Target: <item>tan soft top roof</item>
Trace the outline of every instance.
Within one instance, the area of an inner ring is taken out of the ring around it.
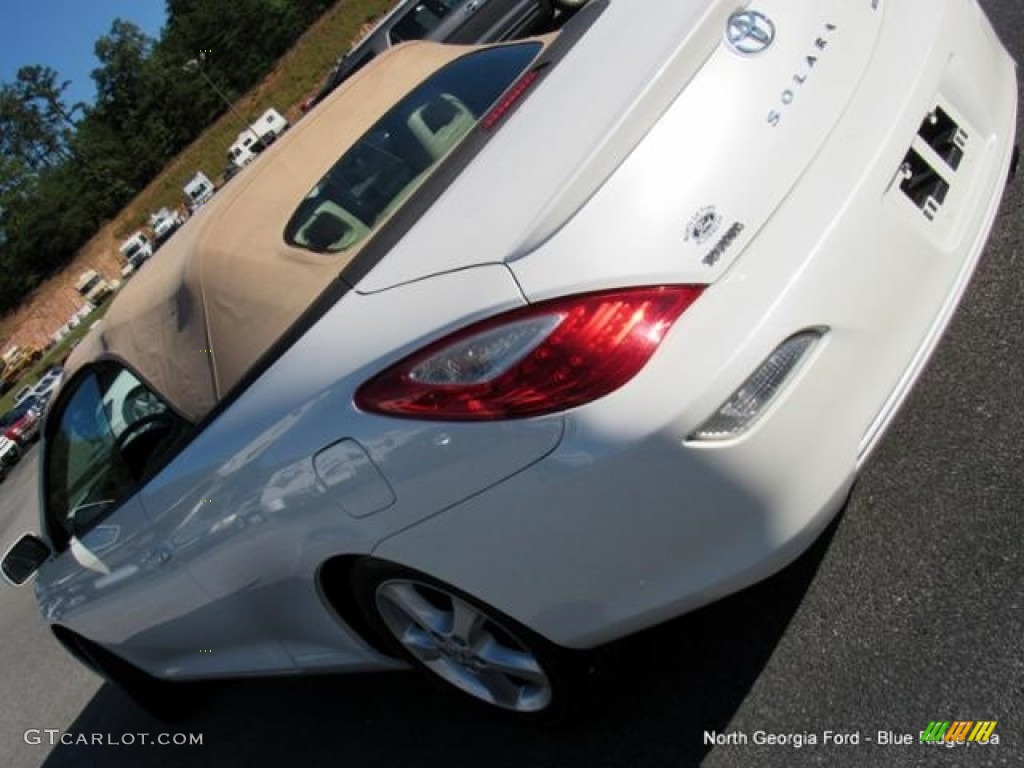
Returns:
[[[380,56],[268,149],[259,160],[222,190],[125,286],[98,327],[89,333],[68,359],[68,373],[101,356],[119,357],[143,376],[171,405],[194,421],[210,411],[355,256],[359,245],[339,254],[318,254],[287,245],[283,239],[284,228],[299,204],[326,172],[390,107],[431,74],[471,49],[465,47],[418,42],[401,45]]]

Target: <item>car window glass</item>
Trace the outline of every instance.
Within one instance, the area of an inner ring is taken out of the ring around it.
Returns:
[[[83,377],[56,417],[57,423],[48,439],[45,461],[45,508],[51,535],[58,547],[74,535],[80,535],[131,494],[139,482],[163,456],[187,425],[129,371],[109,364],[99,368]]]
[[[432,75],[401,100],[348,149],[301,203],[285,229],[286,242],[319,253],[340,253],[360,243],[408,197],[467,134],[537,54],[541,46],[537,42],[481,50],[459,58]]]

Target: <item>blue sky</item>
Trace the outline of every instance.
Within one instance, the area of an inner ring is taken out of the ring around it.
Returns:
[[[70,80],[71,84],[65,93],[68,105],[81,101],[91,102],[95,95],[95,87],[89,73],[99,65],[93,53],[95,41],[108,32],[114,19],[118,17],[136,24],[150,37],[157,37],[166,20],[165,0],[0,0],[0,81],[12,82],[20,66],[37,64],[49,66],[58,71],[61,81]]]

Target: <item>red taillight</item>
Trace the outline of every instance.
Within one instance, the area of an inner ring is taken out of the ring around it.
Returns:
[[[468,421],[520,418],[560,411],[587,403],[612,392],[633,378],[650,358],[673,323],[702,292],[703,286],[671,286],[626,289],[564,298],[522,308],[467,327],[406,358],[364,384],[355,395],[356,406],[368,412],[419,419]]]

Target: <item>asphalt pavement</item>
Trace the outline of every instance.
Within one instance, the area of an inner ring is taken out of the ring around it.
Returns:
[[[206,691],[194,715],[171,727],[152,720],[60,650],[38,617],[30,590],[0,589],[0,764],[14,768],[45,766],[219,766],[288,764],[362,766],[695,766],[1024,766],[1024,567],[1022,563],[1024,471],[1024,177],[1009,190],[981,266],[949,331],[924,375],[860,479],[843,514],[807,554],[779,575],[735,597],[619,644],[619,672],[600,707],[586,722],[565,731],[539,732],[508,724],[444,694],[407,672],[218,683]],[[0,487],[0,544],[36,526],[36,453],[31,451]],[[916,735],[935,720],[994,720],[999,743],[948,748],[917,744]],[[1024,60],[1024,7],[1014,0],[983,1],[1013,55]],[[202,745],[147,746],[160,734],[199,735]],[[62,745],[45,729],[107,743]]]

